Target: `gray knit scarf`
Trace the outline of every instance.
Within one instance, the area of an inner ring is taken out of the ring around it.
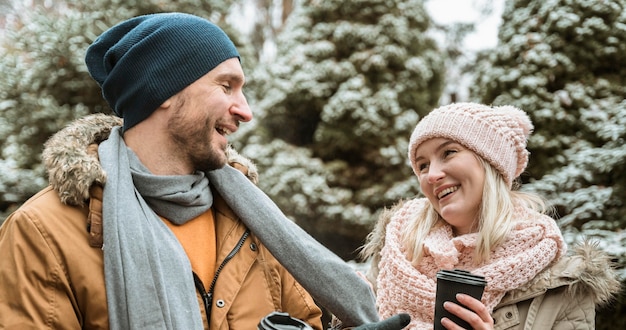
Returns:
[[[152,186],[150,177],[155,178],[139,162],[134,153],[127,148],[121,136],[121,127],[115,127],[107,140],[101,143],[98,150],[101,163],[108,177],[103,194],[103,229],[104,271],[110,329],[204,329],[196,297],[191,265],[179,241],[151,208],[159,209],[163,216],[184,224],[184,218],[175,216],[174,208],[185,212],[186,217],[201,213],[210,207],[211,198],[203,199],[185,192],[185,188],[189,188],[191,179],[163,177],[162,181]],[[178,206],[181,201],[192,205],[189,212]],[[204,178],[205,183],[199,182],[207,192],[208,180]],[[144,199],[143,192],[149,196]],[[172,185],[169,189],[167,180]]]
[[[327,308],[348,326],[364,324],[378,321],[374,296],[368,285],[356,275],[352,268],[286,217],[270,199],[240,172],[229,166],[214,171],[185,176],[154,176],[140,163],[135,154],[126,147],[121,135],[121,127],[115,127],[107,140],[100,144],[99,157],[107,176],[103,199],[104,270],[110,329],[202,329],[203,325],[197,301],[190,262],[178,240],[164,223],[159,219],[158,214],[178,224],[182,224],[206,211],[212,204],[208,179],[233,210],[281,263],[321,305]]]

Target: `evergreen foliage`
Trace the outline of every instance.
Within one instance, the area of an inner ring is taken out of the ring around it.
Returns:
[[[406,160],[408,139],[419,118],[436,106],[442,89],[443,62],[434,42],[424,32],[429,28],[430,20],[420,1],[381,0],[333,1],[307,1],[293,12],[278,38],[276,60],[254,71],[249,78],[250,98],[256,118],[256,126],[245,128],[244,139],[233,139],[237,148],[245,155],[255,160],[261,171],[260,185],[287,214],[318,239],[343,257],[349,257],[369,231],[378,211],[402,198],[409,197],[417,193],[416,181]]]
[[[499,35],[499,46],[488,53],[477,74],[478,79],[472,92],[482,102],[489,104],[513,104],[529,112],[536,129],[529,142],[531,160],[525,176],[526,188],[538,192],[547,197],[556,207],[567,239],[571,242],[581,239],[582,235],[596,237],[605,249],[626,266],[626,201],[626,100],[626,0],[602,1],[570,0],[515,0],[507,2]]]
[[[125,19],[142,14],[171,11],[187,12],[210,19],[224,28],[238,46],[242,55],[244,67],[253,67],[256,62],[248,47],[241,46],[235,29],[226,25],[226,15],[232,2],[224,0],[145,1],[133,0],[68,0],[52,4],[42,1],[34,1],[30,4],[20,1],[13,1],[11,13],[6,16],[4,35],[0,35],[0,70],[3,74],[0,84],[0,149],[2,153],[0,160],[0,218],[4,219],[10,212],[29,197],[47,184],[40,158],[43,144],[50,136],[72,120],[90,113],[111,111],[101,95],[99,87],[88,74],[84,61],[84,54],[90,43],[100,34],[111,26]]]
[[[99,0],[33,1],[0,0],[0,10],[11,8],[0,38],[0,161],[0,220],[47,183],[40,159],[41,148],[48,137],[70,121],[89,113],[110,111],[84,64],[84,52],[97,35],[120,21],[141,14],[170,11],[186,12],[205,17],[223,27],[237,44],[248,79],[247,95],[255,115],[254,122],[244,124],[233,139],[234,147],[257,163],[261,176],[260,185],[290,217],[341,257],[350,259],[382,209],[418,193],[417,182],[406,159],[408,139],[419,118],[436,107],[444,84],[444,60],[455,57],[454,47],[442,52],[426,34],[432,23],[419,0],[303,0],[280,30],[276,59],[270,63],[256,63],[261,40],[243,40],[237,29],[229,26],[226,13],[241,1],[215,0]],[[528,111],[536,127],[530,141],[531,163],[522,177],[525,188],[543,194],[556,206],[567,241],[574,242],[584,235],[599,238],[599,244],[623,266],[626,262],[626,100],[626,0],[507,0],[497,48],[480,55],[484,59],[474,68],[476,80],[470,93],[476,101],[493,105],[512,104]],[[624,295],[618,302],[618,310],[602,309],[597,329],[623,328],[623,321],[612,316],[624,312]]]

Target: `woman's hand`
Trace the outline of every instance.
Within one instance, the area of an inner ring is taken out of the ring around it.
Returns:
[[[444,308],[451,313],[470,324],[472,328],[477,330],[490,329],[488,330],[494,329],[494,322],[485,305],[479,300],[465,294],[456,294],[457,301],[468,308],[464,308],[464,307],[449,301],[444,303]],[[449,330],[461,330],[462,328],[451,320],[447,318],[442,318],[441,322],[444,327]]]

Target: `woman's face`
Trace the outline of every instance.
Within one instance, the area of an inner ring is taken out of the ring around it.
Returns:
[[[421,190],[444,220],[453,227],[455,235],[460,235],[475,232],[481,203],[485,178],[485,171],[476,154],[460,144],[445,138],[434,138],[424,142],[417,148],[415,164],[418,171],[418,178]]]

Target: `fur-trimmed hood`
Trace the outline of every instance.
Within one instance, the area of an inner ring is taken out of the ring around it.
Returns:
[[[573,299],[580,295],[592,297],[596,305],[602,306],[610,302],[621,289],[621,285],[618,279],[617,273],[609,256],[600,249],[596,243],[589,241],[583,241],[571,247],[568,255],[560,259],[557,263],[543,271],[525,286],[510,292],[502,299],[501,304],[515,303],[532,297],[543,292],[547,289],[568,286],[568,292]],[[386,232],[386,227],[394,213],[401,208],[406,201],[401,201],[393,207],[382,212],[373,231],[369,235],[360,255],[362,259],[369,259],[372,264],[366,276],[376,289],[376,279],[379,271],[378,266],[380,259],[380,252],[384,244]]]
[[[42,155],[43,161],[48,174],[49,183],[59,195],[63,203],[68,205],[83,206],[90,196],[90,188],[95,184],[103,186],[106,182],[106,174],[102,168],[98,159],[97,150],[98,144],[107,139],[113,127],[122,125],[122,119],[118,117],[104,114],[92,114],[76,120],[55,134],[45,143]],[[230,165],[241,167],[250,180],[256,183],[258,179],[258,173],[255,165],[248,159],[240,155],[230,147],[226,150]]]
[[[501,304],[507,304],[514,303],[528,299],[546,289],[550,289],[567,286],[568,290],[568,295],[572,299],[582,296],[592,297],[595,304],[599,306],[603,306],[610,302],[616,294],[620,292],[621,286],[611,260],[607,254],[600,250],[596,243],[588,240],[576,244],[571,248],[570,253],[562,258],[555,264],[542,272],[526,285],[509,293],[502,299]]]

